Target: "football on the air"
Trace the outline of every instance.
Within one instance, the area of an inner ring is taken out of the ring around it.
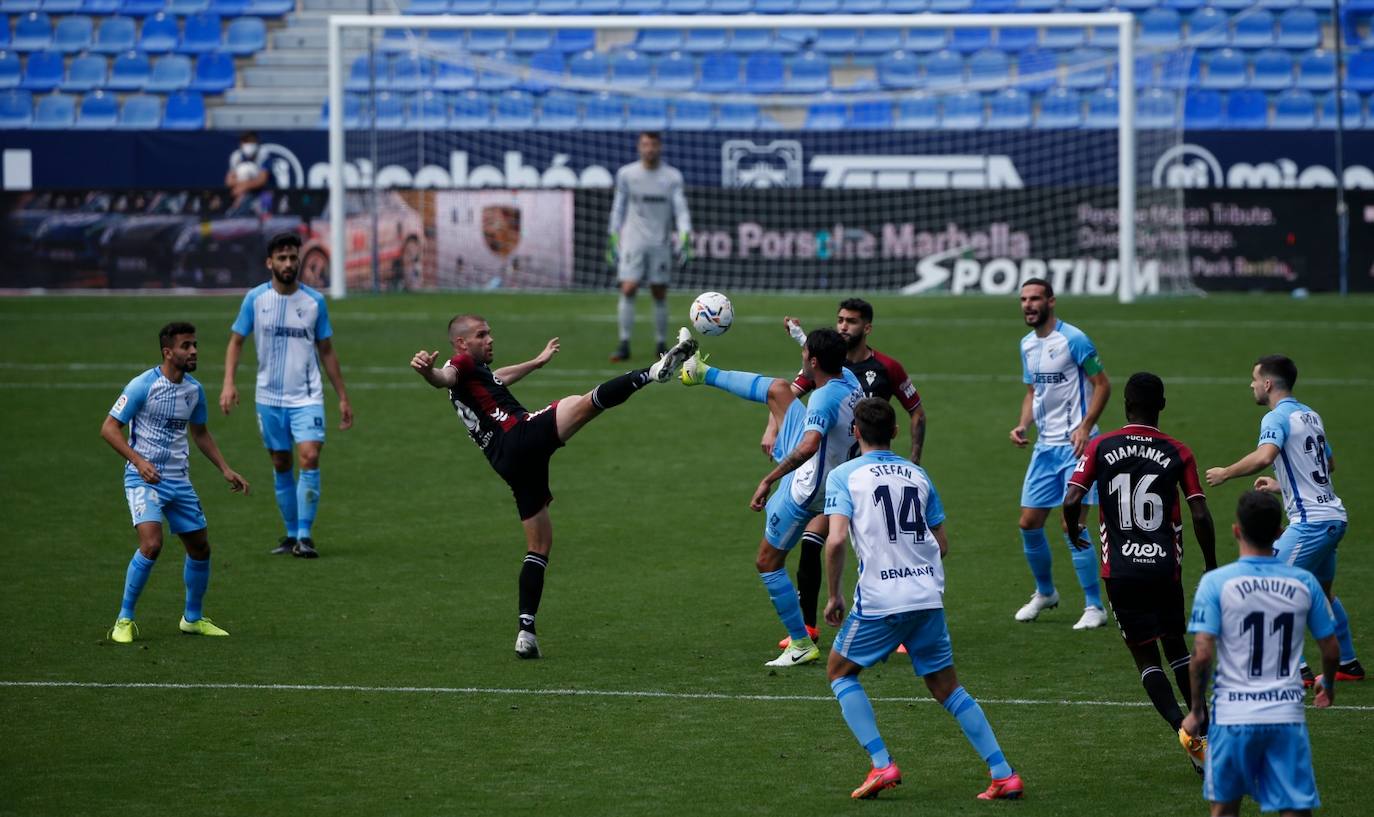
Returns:
[[[729,329],[733,320],[733,308],[728,298],[719,292],[704,292],[695,298],[691,305],[689,316],[693,326],[698,333],[705,336],[719,336]]]

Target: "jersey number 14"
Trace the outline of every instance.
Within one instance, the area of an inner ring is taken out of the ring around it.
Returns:
[[[874,492],[874,504],[882,507],[889,541],[897,542],[898,532],[915,535],[915,541],[923,541],[926,528],[923,517],[918,488],[908,485],[903,488],[900,502],[895,504],[888,485],[879,485]]]

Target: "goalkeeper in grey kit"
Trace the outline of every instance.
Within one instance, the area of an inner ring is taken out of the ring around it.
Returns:
[[[665,351],[668,316],[666,297],[672,268],[685,266],[691,255],[691,221],[685,196],[683,177],[677,169],[661,161],[662,141],[657,132],[642,132],[638,139],[639,161],[621,167],[616,173],[614,197],[608,229],[607,263],[617,269],[620,293],[618,308],[619,344],[609,360],[616,363],[630,358],[629,344],[634,321],[635,300],[640,284],[647,280],[654,300],[654,320],[658,355]]]

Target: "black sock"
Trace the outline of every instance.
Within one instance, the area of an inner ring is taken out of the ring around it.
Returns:
[[[649,382],[648,368],[635,370],[611,379],[597,386],[592,392],[591,399],[594,405],[603,410],[615,407],[625,402],[637,391]]]
[[[1141,678],[1142,683],[1153,705],[1175,732],[1180,728],[1183,720],[1183,715],[1174,696],[1173,689],[1162,669],[1158,666],[1149,666],[1142,671]]]
[[[1175,682],[1181,694],[1185,709],[1192,709],[1190,666],[1190,655],[1182,637],[1175,636],[1161,639],[1165,658],[1169,663],[1174,675]]]
[[[519,629],[535,633],[535,619],[541,599],[547,562],[547,557],[531,551],[526,554],[518,581],[519,599]]]
[[[801,539],[801,551],[796,574],[797,593],[804,621],[807,626],[813,628],[817,627],[817,608],[821,582],[821,555],[825,541],[818,533],[804,532]]]

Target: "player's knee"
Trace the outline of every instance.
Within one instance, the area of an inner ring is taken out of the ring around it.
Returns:
[[[271,454],[271,459],[274,470],[279,473],[291,472],[293,466],[292,456],[290,452],[279,452],[273,451]]]
[[[637,295],[638,287],[637,282],[629,281],[622,281],[620,287],[621,294],[626,297],[633,298]]]
[[[162,543],[159,537],[156,541],[150,540],[140,541],[139,547],[139,551],[144,558],[155,561],[159,557],[162,547]]]
[[[299,466],[301,470],[313,470],[318,468],[320,455],[319,450],[302,450],[298,456]]]
[[[769,385],[767,395],[768,401],[772,404],[780,408],[784,408],[797,398],[791,388],[790,382],[776,377]]]

